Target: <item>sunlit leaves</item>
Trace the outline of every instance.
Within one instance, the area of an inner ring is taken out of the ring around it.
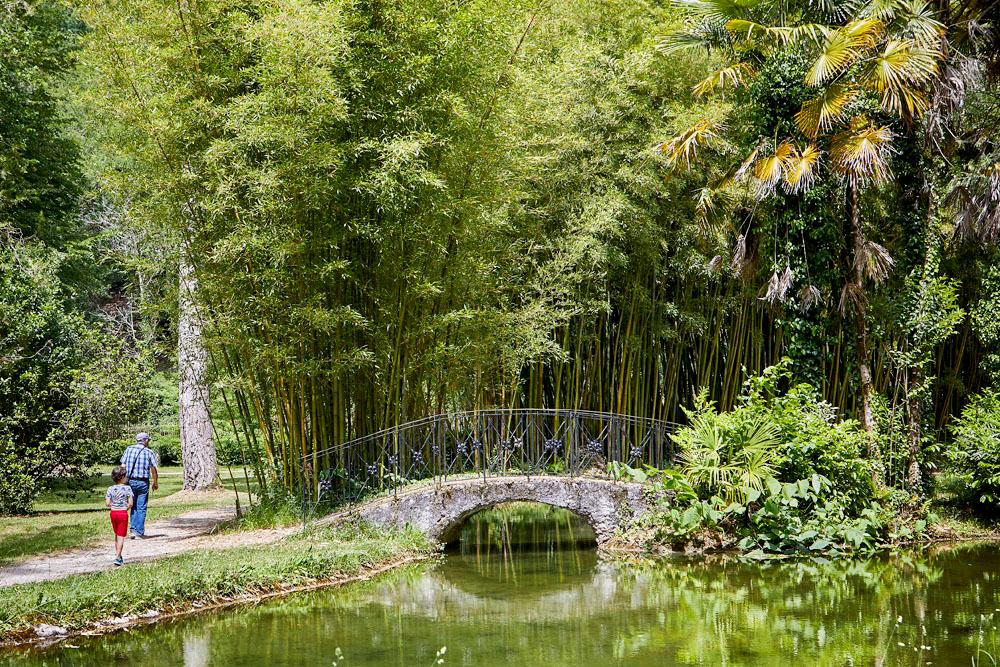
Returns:
[[[780,143],[771,153],[762,156],[760,146],[747,158],[738,173],[751,172],[757,196],[762,198],[773,194],[779,185],[787,194],[798,194],[812,187],[816,179],[820,154],[819,149],[811,143],[801,149],[788,142]]]
[[[806,85],[817,86],[830,80],[860,60],[864,55],[865,50],[872,48],[883,33],[884,25],[879,19],[861,19],[853,21],[831,34],[823,45],[820,52],[806,76]]]
[[[736,37],[748,40],[769,40],[781,45],[788,45],[812,41],[819,44],[830,35],[831,31],[828,27],[820,24],[808,23],[795,26],[767,26],[754,21],[742,19],[731,19],[726,24],[726,29]]]
[[[812,187],[817,177],[817,167],[820,156],[820,151],[815,145],[810,144],[800,151],[797,151],[789,158],[784,175],[784,189],[791,194],[798,194]]]
[[[801,109],[795,116],[795,124],[805,136],[814,139],[821,133],[829,132],[834,125],[842,120],[844,111],[848,104],[854,97],[856,93],[855,89],[846,84],[834,84],[827,87],[816,97],[803,103]]]
[[[843,176],[847,181],[856,185],[878,184],[888,181],[891,177],[890,161],[893,135],[887,126],[878,126],[863,118],[857,118],[851,127],[835,135],[832,140],[830,150],[831,163],[835,172]]]
[[[733,89],[745,85],[746,81],[754,75],[754,68],[749,63],[737,63],[731,66],[720,69],[712,73],[693,87],[693,95],[698,96],[703,96],[716,91],[724,94],[727,89]]]
[[[682,164],[689,169],[692,161],[697,157],[699,149],[709,146],[719,140],[722,128],[720,124],[706,120],[697,123],[669,141],[660,144],[656,147],[666,158],[668,165],[673,169],[679,168]]]
[[[887,41],[882,49],[877,53],[870,64],[864,80],[869,87],[881,94],[882,107],[888,112],[904,118],[910,118],[921,114],[927,109],[928,103],[926,96],[922,89],[938,71],[938,54],[928,49],[917,46],[907,41],[895,39]]]

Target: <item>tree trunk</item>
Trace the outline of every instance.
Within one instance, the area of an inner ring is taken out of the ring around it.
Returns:
[[[180,266],[178,337],[179,401],[180,438],[183,470],[183,489],[188,490],[200,490],[218,486],[219,478],[217,461],[209,410],[209,391],[206,381],[208,356],[202,340],[202,325],[193,300],[198,286],[193,267],[186,258],[186,249],[182,248]]]
[[[853,243],[853,265],[849,271],[857,330],[857,352],[860,381],[860,391],[861,405],[859,420],[867,435],[868,456],[872,464],[873,483],[878,487],[882,487],[882,459],[875,426],[872,405],[873,379],[869,356],[867,317],[867,302],[864,290],[864,268],[865,240],[859,217],[858,191],[856,185],[848,184],[846,205]]]
[[[913,493],[917,493],[921,484],[921,473],[919,461],[922,433],[922,415],[923,411],[921,386],[923,382],[923,373],[920,367],[909,368],[910,380],[907,384],[908,451],[908,461],[906,483],[907,489]]]

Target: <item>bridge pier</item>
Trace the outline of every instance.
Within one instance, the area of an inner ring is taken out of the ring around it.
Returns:
[[[447,543],[457,538],[460,529],[468,517],[477,512],[499,504],[518,501],[537,502],[569,510],[584,518],[593,529],[599,546],[611,539],[616,533],[644,515],[650,509],[641,484],[630,482],[614,482],[597,478],[546,476],[504,476],[506,477],[457,479],[440,484],[415,485],[404,489],[395,497],[380,498],[360,505],[337,517],[360,519],[376,525],[401,527],[408,524],[423,532],[436,542]]]

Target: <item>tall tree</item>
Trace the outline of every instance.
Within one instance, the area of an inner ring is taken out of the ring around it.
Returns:
[[[220,483],[210,410],[210,392],[208,379],[209,361],[203,338],[204,324],[196,303],[197,279],[186,249],[180,251],[177,334],[178,338],[177,355],[178,363],[180,440],[183,471],[183,488],[189,490],[202,490],[214,487]]]
[[[894,263],[886,248],[871,239],[862,220],[862,195],[865,188],[882,186],[892,180],[893,122],[911,123],[928,108],[928,90],[942,59],[942,26],[923,2],[874,2],[847,13],[838,8],[783,6],[781,12],[766,3],[732,5],[721,2],[696,3],[696,11],[704,20],[696,30],[686,29],[667,41],[667,48],[723,43],[728,61],[697,87],[702,92],[742,86],[754,78],[758,69],[793,52],[804,59],[805,98],[791,119],[778,108],[778,123],[767,134],[751,135],[753,150],[712,186],[716,191],[748,186],[758,200],[780,192],[795,196],[808,190],[822,178],[832,178],[843,187],[844,280],[839,299],[840,312],[853,315],[860,400],[858,418],[869,435],[870,458],[881,464],[873,407],[873,378],[869,324],[869,283],[885,281]],[[723,122],[702,121],[662,146],[674,166],[688,165],[700,148],[719,141]],[[792,271],[773,275],[768,296],[783,300],[792,284]]]

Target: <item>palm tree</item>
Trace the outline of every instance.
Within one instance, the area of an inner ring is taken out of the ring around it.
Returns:
[[[718,200],[741,190],[761,200],[780,189],[789,194],[804,192],[825,175],[837,180],[844,192],[845,238],[849,240],[851,254],[839,303],[842,316],[853,315],[857,328],[856,352],[860,378],[860,421],[869,435],[869,457],[880,462],[872,408],[873,387],[867,324],[867,285],[885,280],[894,264],[887,250],[867,237],[860,219],[859,193],[865,188],[892,181],[893,121],[911,123],[928,109],[928,90],[943,56],[942,27],[923,0],[874,0],[853,11],[822,3],[799,8],[756,0],[684,0],[690,18],[684,29],[666,38],[660,46],[667,51],[701,46],[724,54],[725,66],[695,86],[694,94],[702,95],[746,85],[755,75],[759,65],[781,48],[807,52],[811,64],[804,77],[804,84],[816,92],[793,117],[799,136],[761,137],[751,152],[715,183],[697,193],[698,214],[707,215]],[[660,146],[671,168],[689,168],[701,150],[723,140],[725,122],[703,121]],[[783,300],[790,286],[791,272],[780,277],[776,271],[768,295]]]

